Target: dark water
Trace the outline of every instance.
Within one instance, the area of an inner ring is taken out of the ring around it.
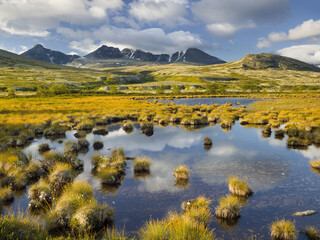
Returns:
[[[230,226],[218,222],[214,216],[210,227],[215,229],[215,236],[226,239],[243,239],[247,236],[258,235],[263,239],[269,239],[269,227],[272,221],[283,218],[295,220],[299,230],[308,225],[314,225],[320,228],[320,215],[305,217],[292,217],[293,212],[312,209],[320,211],[320,175],[310,169],[309,160],[320,158],[320,149],[310,145],[309,150],[289,150],[286,146],[286,140],[276,140],[273,135],[269,138],[263,138],[260,129],[241,127],[237,122],[229,132],[225,132],[217,125],[213,127],[209,126],[195,131],[186,131],[178,127],[169,126],[165,128],[155,127],[153,136],[149,137],[141,134],[138,125],[130,135],[126,134],[119,126],[109,128],[109,134],[103,137],[90,134],[85,138],[92,144],[94,140],[100,140],[104,142],[104,148],[99,153],[109,155],[111,149],[117,147],[123,147],[127,156],[133,157],[140,156],[147,156],[152,159],[151,176],[146,178],[135,178],[133,174],[132,161],[128,161],[125,178],[119,188],[107,189],[102,187],[98,179],[92,177],[90,157],[95,152],[91,146],[88,154],[79,154],[79,158],[85,160],[85,168],[83,173],[78,176],[76,180],[87,180],[94,188],[96,197],[100,203],[107,203],[116,209],[115,220],[115,227],[120,228],[125,228],[127,233],[132,233],[140,228],[144,222],[152,218],[162,218],[170,211],[180,211],[181,202],[204,195],[212,200],[212,212],[217,204],[219,198],[227,194],[228,190],[226,180],[229,175],[235,175],[246,179],[254,192],[245,205],[241,210],[241,216],[236,225]],[[172,170],[181,164],[189,165],[192,171],[189,187],[185,189],[175,186]],[[32,153],[38,160],[40,157],[37,151],[39,143],[47,142],[59,152],[63,152],[64,144],[42,138],[25,149],[25,153]],[[15,198],[11,208],[15,211],[27,211],[28,200],[26,192]],[[208,151],[203,149],[203,140],[207,135],[213,140],[213,147]],[[67,133],[67,139],[75,140],[72,131]],[[304,239],[303,234],[299,234],[299,239]]]
[[[178,105],[186,105],[191,106],[204,104],[209,105],[213,104],[217,104],[221,105],[227,103],[231,103],[235,107],[243,105],[248,107],[250,103],[251,104],[258,101],[264,101],[266,100],[256,99],[234,98],[187,98],[180,98],[182,99],[164,100],[157,100],[162,103],[167,103],[172,102]],[[155,100],[151,100],[149,101],[153,101]],[[239,105],[236,104],[239,103]]]

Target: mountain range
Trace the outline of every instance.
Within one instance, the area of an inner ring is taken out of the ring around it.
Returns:
[[[78,58],[80,58],[80,56],[76,55],[67,55],[59,51],[55,51],[50,49],[44,48],[42,45],[38,44],[32,48],[21,54],[21,56],[22,56],[42,61],[56,64],[61,65],[66,65],[70,63],[74,60]]]
[[[63,53],[45,48],[42,45],[38,44],[33,47],[20,55],[30,58],[62,65],[70,64],[73,61],[72,65],[77,66],[81,66],[85,65],[89,62],[93,61],[97,62],[105,60],[117,59],[122,60],[128,60],[142,62],[157,63],[166,64],[180,62],[201,64],[204,65],[210,65],[224,63],[226,62],[216,57],[210,55],[198,49],[194,48],[190,48],[185,51],[180,51],[175,53],[171,55],[167,54],[155,54],[141,50],[125,48],[121,52],[120,49],[109,46],[104,45],[100,47],[96,50],[88,54],[81,58],[77,55],[67,55]]]

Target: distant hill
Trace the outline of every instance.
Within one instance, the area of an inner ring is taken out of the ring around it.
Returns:
[[[42,61],[56,64],[61,65],[66,65],[70,63],[74,60],[78,58],[80,58],[80,56],[76,55],[67,55],[59,51],[55,51],[50,49],[44,48],[42,45],[38,44],[32,48],[21,54],[21,56],[22,56]]]
[[[291,58],[267,53],[262,53],[258,54],[249,54],[239,61],[244,69],[251,69],[255,70],[272,69],[289,70],[308,71],[320,72],[320,68],[310,64]]]
[[[68,67],[62,66],[37,60],[32,59],[9,52],[4,50],[0,50],[0,67],[11,67],[30,68],[37,68],[56,69],[65,69],[70,67]]]
[[[155,54],[141,50],[124,48],[121,52],[120,49],[103,45],[103,46],[83,57],[75,60],[70,65],[78,67],[99,66],[123,66],[142,65],[150,63],[164,64],[175,63],[192,63],[204,65],[209,65],[225,63],[226,62],[216,57],[210,55],[198,49],[194,48],[190,48],[185,51],[177,52],[171,55],[167,54]]]

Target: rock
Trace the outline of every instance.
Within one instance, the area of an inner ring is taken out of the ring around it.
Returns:
[[[104,146],[104,144],[103,143],[99,141],[95,141],[93,145],[94,150],[99,150],[103,148]]]
[[[292,215],[297,216],[309,216],[318,214],[319,213],[314,210],[307,210],[305,211],[297,212]]]
[[[100,129],[98,129],[93,131],[93,134],[97,135],[101,135],[104,136],[108,134],[108,130],[104,128]]]

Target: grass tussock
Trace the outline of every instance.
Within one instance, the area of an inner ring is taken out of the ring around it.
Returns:
[[[73,170],[79,170],[83,169],[83,166],[84,164],[82,160],[75,157],[71,155],[66,155],[52,151],[44,153],[43,159],[41,160],[42,168],[47,171],[49,171],[58,163],[64,163],[69,164],[71,165]]]
[[[241,180],[237,177],[233,176],[230,176],[228,179],[228,183],[229,191],[237,196],[243,197],[247,197],[251,195],[254,192],[249,188],[248,184],[245,181]]]
[[[4,187],[0,188],[0,202],[2,202],[6,203],[10,202],[14,200],[14,195],[11,187],[9,186]]]
[[[69,164],[65,163],[57,163],[53,168],[50,173],[49,178],[50,187],[54,193],[59,195],[65,186],[73,181],[72,168],[73,167]]]
[[[123,178],[125,173],[126,161],[125,162],[126,159],[123,148],[119,148],[117,149],[113,149],[111,152],[110,157],[97,154],[94,154],[91,159],[91,163],[92,163],[95,175],[100,179],[103,184],[108,185],[117,185],[121,184]]]
[[[238,198],[239,197],[237,197],[233,195],[228,195],[225,197],[223,197],[219,199],[219,204],[217,208],[216,209],[215,214],[217,218],[221,218],[225,219],[230,220],[236,219],[240,217],[240,212],[241,204]]]
[[[209,206],[211,201],[203,196],[201,196],[194,200],[190,200],[182,204],[187,206],[181,214],[174,212],[169,213],[165,219],[161,220],[152,220],[148,221],[140,231],[139,234],[140,239],[157,239],[161,240],[166,239],[182,240],[193,239],[206,239],[210,240],[214,239],[214,235],[212,230],[210,231],[207,227],[211,219],[211,212]]]
[[[49,235],[47,231],[41,226],[39,224],[36,218],[20,214],[16,216],[12,214],[2,215],[0,218],[0,239],[11,240],[44,240],[49,239]]]
[[[112,220],[113,210],[106,205],[99,205],[93,196],[93,192],[91,186],[86,182],[74,182],[65,188],[57,202],[53,206],[47,217],[47,224],[49,229],[72,229],[77,232],[89,231],[98,229],[104,226],[108,222]]]
[[[43,209],[45,209],[50,206],[53,200],[53,196],[52,191],[50,185],[46,180],[42,179],[30,187],[29,192],[29,196],[30,200],[29,205],[29,209],[32,211],[39,211]]]
[[[209,146],[213,145],[212,144],[212,142],[211,138],[207,137],[205,137],[204,140],[203,144]]]
[[[320,233],[319,229],[315,228],[317,227],[312,226],[308,226],[305,228],[305,232],[308,238],[308,239],[313,240],[319,240],[320,238]]]
[[[191,172],[189,168],[187,166],[183,165],[181,165],[174,169],[173,173],[175,178],[181,180],[188,180],[189,178],[190,172]]]
[[[149,158],[145,157],[137,157],[134,161],[133,165],[134,169],[134,173],[150,173],[151,160]]]
[[[283,240],[293,240],[297,239],[297,233],[298,233],[295,227],[295,223],[289,220],[281,219],[283,220],[278,220],[272,223],[271,228],[270,226],[271,235],[272,239]]]
[[[316,159],[318,160],[312,160],[310,161],[311,167],[315,168],[316,169],[320,170],[320,159]]]

